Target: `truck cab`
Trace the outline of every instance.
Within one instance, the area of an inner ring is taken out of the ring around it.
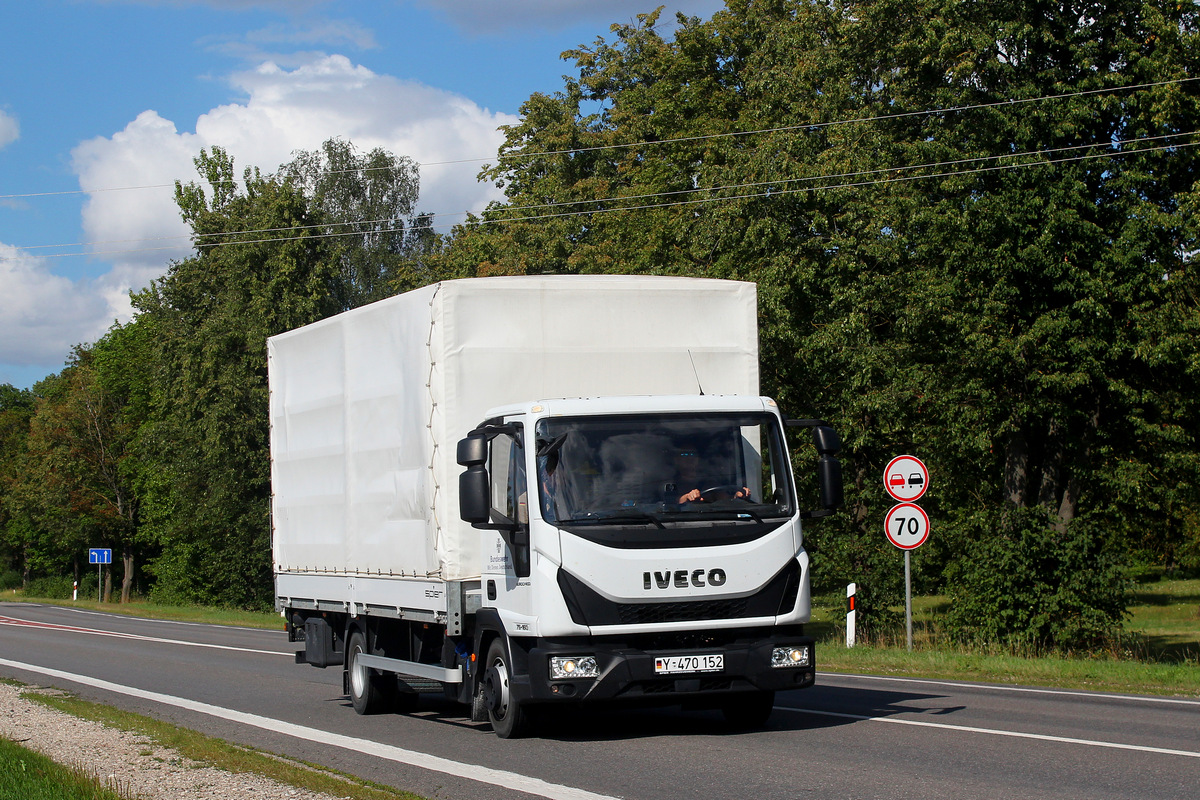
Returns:
[[[475,671],[475,694],[500,736],[521,736],[540,707],[567,702],[650,702],[719,707],[735,724],[760,725],[770,713],[776,691],[811,686],[815,675],[814,641],[803,631],[810,614],[809,561],[803,546],[801,520],[830,514],[841,502],[840,469],[834,455],[841,445],[832,429],[818,420],[785,420],[773,399],[761,397],[689,395],[545,400],[496,408],[458,445],[460,515],[483,536],[480,610],[475,616],[473,650],[483,662]],[[816,449],[815,470],[820,496],[815,508],[803,509],[797,495],[785,433],[787,425],[809,428]]]

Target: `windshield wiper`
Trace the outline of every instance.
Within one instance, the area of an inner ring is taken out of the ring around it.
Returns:
[[[590,515],[584,518],[575,518],[563,521],[567,524],[603,524],[650,523],[661,529],[666,528],[657,517],[648,513],[634,511],[630,512],[625,511],[619,513],[607,515]]]
[[[762,523],[763,519],[759,514],[748,508],[741,508],[737,509],[722,509],[718,510],[706,509],[689,509],[671,513],[672,519],[676,516],[690,520],[732,520],[751,519],[758,523]]]

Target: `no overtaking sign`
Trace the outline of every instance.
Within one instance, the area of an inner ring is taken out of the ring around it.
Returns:
[[[929,477],[927,468],[919,458],[909,455],[901,455],[892,459],[884,470],[884,482],[885,488],[891,497],[900,502],[914,502],[924,495],[928,487]]]

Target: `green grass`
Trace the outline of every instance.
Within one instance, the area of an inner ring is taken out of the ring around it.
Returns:
[[[84,599],[76,600],[27,597],[18,590],[10,590],[0,594],[0,600],[43,604],[100,611],[108,613],[165,620],[182,621],[264,629],[283,630],[283,621],[277,612],[257,612],[214,607],[169,605],[140,600],[134,600],[128,603],[101,603],[94,600]]]
[[[1128,627],[1143,637],[1146,649],[1150,656],[1157,661],[1188,663],[1195,665],[1200,663],[1200,580],[1176,580],[1138,585],[1134,593],[1134,604],[1130,607],[1131,616]]]
[[[102,783],[97,776],[75,768],[61,765],[40,754],[0,736],[0,800],[131,800],[132,796]]]
[[[97,721],[107,726],[136,733],[189,759],[233,773],[254,773],[263,775],[285,784],[352,800],[421,800],[420,796],[361,780],[336,771],[251,748],[234,744],[148,717],[80,699],[70,695],[24,692],[23,697],[81,718]],[[4,793],[4,784],[0,780],[0,800],[7,797]],[[95,795],[108,800],[109,795]],[[93,795],[78,795],[89,799]],[[13,798],[25,798],[19,794]]]
[[[908,651],[903,625],[846,649],[844,598],[829,596],[815,599],[812,627],[819,640],[818,667],[824,671],[962,680],[1140,694],[1200,697],[1200,580],[1175,580],[1137,585],[1123,643],[1105,652],[1071,657],[1007,652],[1001,649],[989,652],[954,646],[945,635],[942,618],[949,605],[945,597],[913,597],[913,652]]]

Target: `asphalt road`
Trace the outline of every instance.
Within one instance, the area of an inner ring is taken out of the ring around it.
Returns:
[[[716,712],[669,709],[578,712],[556,716],[538,739],[500,741],[486,724],[471,724],[460,707],[426,695],[415,715],[356,716],[342,692],[340,671],[293,664],[294,646],[279,632],[136,619],[55,607],[0,602],[0,675],[33,684],[57,686],[85,697],[166,720],[219,737],[308,760],[431,797],[461,800],[542,797],[572,800],[695,798],[705,799],[892,798],[1200,798],[1200,701],[929,681],[819,674],[816,688],[781,694],[767,729],[748,733],[729,732]]]

